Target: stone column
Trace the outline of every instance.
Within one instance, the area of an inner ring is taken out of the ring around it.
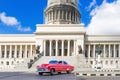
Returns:
[[[27,58],[27,45],[25,45],[25,52],[24,55],[25,53],[25,58]]]
[[[46,40],[44,40],[44,56],[46,56]]]
[[[74,40],[74,56],[77,55],[76,52],[76,40]]]
[[[64,11],[62,9],[62,19],[64,19]]]
[[[15,45],[15,53],[14,58],[17,58],[17,45]]]
[[[58,56],[58,40],[56,40],[56,56]]]
[[[76,12],[74,12],[74,16],[75,15],[74,17],[75,19],[74,18],[75,22],[76,23]]]
[[[53,21],[53,17],[54,19],[53,14],[53,9],[51,12],[52,17],[51,15],[52,22]]]
[[[67,56],[70,56],[70,40],[68,40],[68,47],[67,51],[68,49],[67,53],[68,51]]]
[[[64,56],[64,40],[62,40],[62,56]]]
[[[111,45],[109,43],[109,59],[111,56]]]
[[[50,12],[48,12],[48,23],[50,20]]]
[[[30,57],[32,57],[32,47],[34,46],[30,45]]]
[[[49,46],[50,50],[50,56],[52,56],[52,40],[50,40],[50,46],[49,44],[50,48]]]
[[[54,14],[55,12],[54,17],[55,15],[54,19],[56,20],[56,14],[57,12],[55,10]]]
[[[106,49],[106,45],[104,43],[104,54],[103,52],[104,56],[105,59],[106,55],[106,53],[105,55]]]
[[[0,44],[0,58],[1,60],[2,50],[1,48],[2,48]]]
[[[114,43],[114,59],[116,56],[116,45]]]
[[[22,45],[20,45],[20,51],[19,58],[22,58]]]
[[[66,11],[66,21],[67,19],[68,11]]]
[[[6,56],[7,54],[7,45],[4,45],[4,53],[5,51],[4,58],[8,57]]]
[[[9,58],[12,58],[12,45],[10,45],[10,51]]]
[[[58,20],[60,20],[60,15],[62,15],[60,14],[60,10],[58,10],[58,16],[57,17],[58,17]],[[57,15],[57,14],[56,14]]]
[[[90,58],[90,43],[88,46],[88,58]]]
[[[71,21],[71,12],[70,10],[69,17],[69,21]]]

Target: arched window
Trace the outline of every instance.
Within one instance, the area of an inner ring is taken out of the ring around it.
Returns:
[[[9,62],[7,60],[6,65],[9,65]]]
[[[1,65],[5,64],[3,63],[5,62],[1,61]]]
[[[106,61],[105,64],[108,65],[108,61]]]
[[[110,64],[111,64],[112,66],[113,62],[112,60]]]

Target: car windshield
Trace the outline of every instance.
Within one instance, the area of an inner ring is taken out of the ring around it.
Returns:
[[[57,64],[59,62],[55,60],[51,60],[53,61],[49,61],[49,64]]]

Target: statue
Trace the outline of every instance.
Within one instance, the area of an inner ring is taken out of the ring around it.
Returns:
[[[78,45],[78,53],[81,54],[82,54],[82,49],[80,45]]]
[[[97,69],[101,69],[102,68],[101,57],[102,49],[100,43],[96,49],[96,54],[97,52],[98,56],[96,67]]]
[[[99,44],[96,50],[96,53],[99,55],[101,55],[102,51],[102,49],[100,45],[101,44]]]
[[[39,54],[40,52],[40,46],[37,46],[36,50],[36,54]]]

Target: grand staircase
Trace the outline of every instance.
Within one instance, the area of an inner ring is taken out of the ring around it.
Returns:
[[[36,53],[33,57],[33,59],[32,57],[28,63],[28,69],[30,69],[34,63],[40,59],[43,55],[43,51],[41,54],[40,51],[40,46],[37,46]]]
[[[15,66],[15,70],[18,71],[29,71],[35,63],[36,62],[41,58],[42,58],[43,54],[43,53],[44,52],[40,53],[40,48],[41,47],[37,46],[36,52],[31,58],[27,59],[25,59],[23,63],[16,63]]]

